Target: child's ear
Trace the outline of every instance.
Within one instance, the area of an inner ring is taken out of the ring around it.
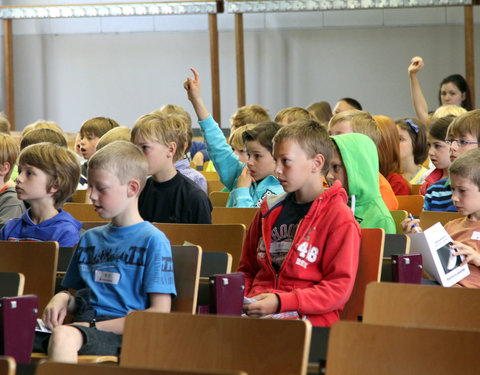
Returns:
[[[59,184],[55,181],[50,188],[49,192],[47,193],[51,193],[53,194],[57,192],[59,188],[58,185]]]
[[[177,148],[177,144],[174,142],[169,142],[168,147],[167,145],[168,151],[168,156],[172,158],[173,158],[176,152]]]
[[[317,154],[313,156],[312,172],[314,173],[321,172],[325,163],[325,158],[323,154]]]
[[[6,162],[0,165],[0,176],[4,177],[5,176],[9,173],[11,167],[9,163],[7,162]]]
[[[129,197],[129,198],[137,196],[140,192],[140,185],[139,181],[135,179],[132,179],[127,182],[127,197]]]

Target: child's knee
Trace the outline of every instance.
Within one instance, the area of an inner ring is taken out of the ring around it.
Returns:
[[[56,326],[52,331],[52,333],[49,344],[49,351],[55,348],[60,347],[64,347],[75,348],[77,352],[82,347],[84,340],[83,335],[80,330],[74,327],[66,325]]]

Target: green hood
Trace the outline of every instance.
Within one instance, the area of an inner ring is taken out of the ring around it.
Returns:
[[[374,142],[368,137],[359,133],[351,133],[331,137],[338,147],[346,169],[348,181],[348,193],[349,199],[348,203],[362,228],[384,228],[386,233],[396,233],[395,224],[390,213],[382,199],[379,186],[379,165],[377,148]]]

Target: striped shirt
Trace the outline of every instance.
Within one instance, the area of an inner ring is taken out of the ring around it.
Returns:
[[[423,211],[448,211],[455,212],[457,211],[455,207],[452,202],[452,192],[449,178],[438,180],[427,189],[425,196]]]

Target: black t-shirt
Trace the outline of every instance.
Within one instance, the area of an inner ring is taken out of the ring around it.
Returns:
[[[283,208],[278,217],[272,229],[271,236],[271,240],[270,253],[274,269],[278,272],[290,249],[293,242],[298,225],[301,220],[307,213],[313,202],[303,203],[301,204],[296,202],[294,192],[287,195]]]
[[[151,222],[172,223],[211,224],[211,217],[212,205],[206,193],[199,188],[192,180],[177,172],[177,173],[171,180],[160,183],[155,181],[152,177],[148,179],[145,187],[139,197],[139,212],[143,219]]]

